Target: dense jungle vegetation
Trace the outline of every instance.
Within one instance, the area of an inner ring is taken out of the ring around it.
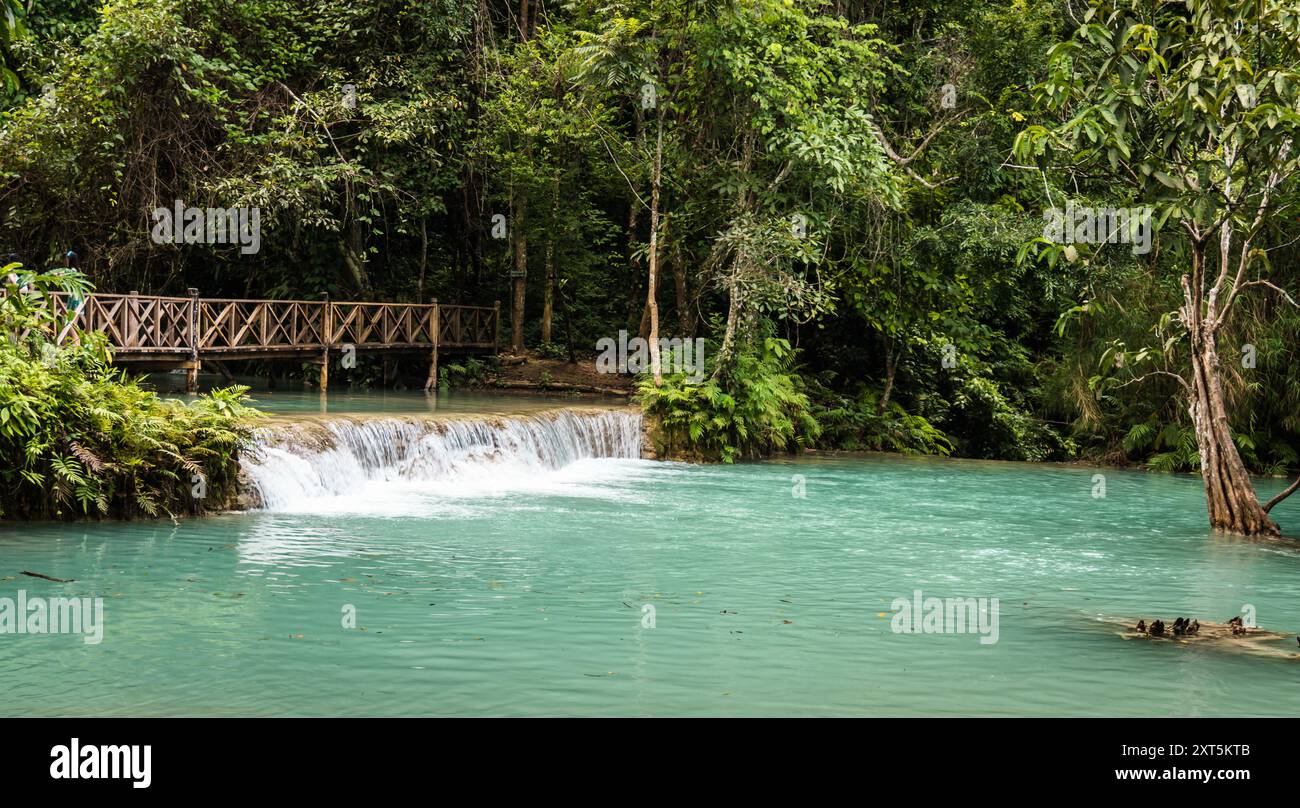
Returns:
[[[71,250],[97,289],[251,297],[502,303],[511,350],[589,360],[597,340],[618,334],[707,339],[707,376],[698,384],[657,364],[638,384],[643,403],[679,449],[728,460],[809,445],[1026,460],[1082,458],[1188,472],[1228,452],[1254,473],[1285,474],[1299,467],[1300,391],[1296,192],[1291,137],[1300,125],[1300,9],[1279,0],[364,0],[346,3],[269,0],[0,0],[0,256],[44,272]],[[150,212],[174,203],[261,209],[261,251],[246,256],[236,246],[153,243]],[[1125,244],[1056,244],[1044,238],[1045,210],[1063,205],[1155,208],[1154,248],[1138,255]]]

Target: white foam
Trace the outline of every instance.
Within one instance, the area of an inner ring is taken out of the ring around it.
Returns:
[[[499,500],[510,494],[614,498],[637,496],[629,489],[608,483],[641,476],[649,465],[639,461],[642,432],[642,415],[632,410],[558,410],[534,415],[450,420],[416,416],[343,417],[317,422],[287,424],[259,430],[257,451],[244,459],[244,467],[266,510],[290,513],[358,513],[400,516],[465,515],[465,500]]]

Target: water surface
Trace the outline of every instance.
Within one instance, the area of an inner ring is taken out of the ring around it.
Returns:
[[[1263,627],[1300,632],[1300,552],[1294,545],[1226,539],[1206,531],[1198,479],[1106,470],[1106,497],[1093,498],[1095,469],[926,459],[813,457],[730,467],[587,458],[555,468],[529,460],[483,457],[480,472],[372,481],[346,492],[282,503],[280,509],[169,523],[0,526],[0,595],[103,595],[106,632],[97,646],[72,636],[0,636],[0,715],[1293,715],[1300,711],[1300,662],[1122,638],[1105,618],[1191,615],[1221,621],[1250,603]],[[890,603],[917,590],[936,597],[999,597],[999,642],[983,646],[974,635],[894,634]],[[1300,525],[1300,510],[1287,502],[1277,514],[1284,524]],[[76,581],[64,585],[18,575],[22,569]],[[424,396],[409,396],[388,410],[410,412]],[[341,626],[347,607],[355,608],[357,629]],[[653,606],[654,628],[644,627],[645,605]]]

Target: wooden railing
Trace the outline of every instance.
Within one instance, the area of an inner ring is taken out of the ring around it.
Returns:
[[[95,293],[83,302],[69,300],[66,295],[55,295],[53,305],[60,316],[68,313],[70,305],[80,308],[74,323],[82,330],[104,332],[119,359],[146,358],[154,354],[217,355],[323,351],[348,346],[364,349],[496,349],[499,324],[499,308],[452,305],[332,301],[217,299],[154,296]]]
[[[342,302],[333,305],[329,314],[330,331],[335,341],[359,345],[374,344],[412,346],[432,344],[433,306],[414,304],[379,304],[359,302]],[[451,335],[440,334],[440,344],[447,344]]]
[[[197,301],[198,349],[201,353],[258,350],[273,351],[277,349],[295,350],[324,349],[330,345],[326,323],[328,303],[321,301],[280,301],[229,299],[201,299]]]
[[[75,323],[84,330],[95,330],[104,332],[110,344],[122,352],[147,352],[152,351],[173,352],[193,347],[196,323],[192,320],[193,300],[189,298],[169,297],[145,297],[128,295],[96,294],[88,297]],[[68,302],[64,300],[61,307],[66,311]]]
[[[439,307],[438,315],[440,344],[447,344],[462,341],[470,345],[483,346],[490,345],[495,347],[497,343],[497,331],[499,320],[499,308],[461,306]]]

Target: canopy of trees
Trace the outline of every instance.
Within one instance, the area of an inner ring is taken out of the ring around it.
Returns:
[[[0,0],[0,256],[35,267],[55,266],[70,249],[97,288],[230,296],[503,302],[512,350],[589,357],[597,340],[619,334],[708,340],[708,375],[694,384],[655,350],[640,393],[672,449],[728,459],[809,444],[1025,460],[1081,458],[1206,473],[1213,524],[1246,532],[1276,531],[1245,473],[1285,474],[1300,466],[1300,372],[1293,358],[1299,321],[1293,138],[1300,113],[1300,10],[1284,0],[365,0],[343,4],[276,0]],[[152,242],[152,209],[186,205],[261,208],[261,248]],[[1153,248],[1046,238],[1045,211],[1151,207]]]

